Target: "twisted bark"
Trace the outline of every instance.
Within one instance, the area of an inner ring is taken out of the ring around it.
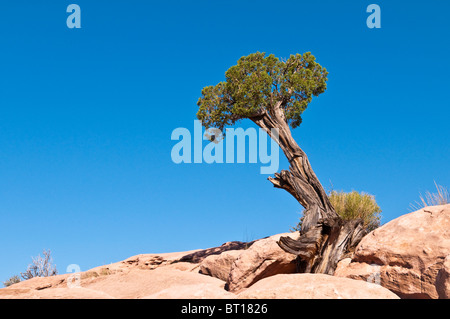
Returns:
[[[263,129],[272,138],[277,142],[287,158],[290,164],[289,170],[284,170],[267,179],[276,187],[283,189],[290,193],[305,209],[299,240],[294,240],[288,237],[282,237],[277,244],[284,250],[299,257],[300,272],[333,274],[339,260],[354,249],[365,234],[362,220],[344,221],[335,211],[328,198],[326,193],[314,172],[305,153],[292,137],[290,129],[284,115],[282,102],[278,102],[272,109],[250,118],[253,122]]]

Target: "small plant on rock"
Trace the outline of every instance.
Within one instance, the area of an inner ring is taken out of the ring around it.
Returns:
[[[11,277],[6,281],[4,283],[3,281],[4,287],[8,287],[12,285],[21,281],[19,276],[17,275],[15,275]]]
[[[411,204],[411,209],[414,210],[418,210],[422,208],[430,206],[443,205],[450,204],[450,194],[448,189],[440,185],[439,185],[435,182],[436,189],[437,191],[436,193],[432,193],[428,191],[424,195],[420,194],[420,201],[416,201],[415,204]]]
[[[380,213],[382,212],[376,201],[374,196],[363,192],[352,191],[347,193],[342,191],[333,191],[328,194],[328,197],[336,212],[344,220],[362,219],[366,230],[369,232],[379,227],[381,219]],[[302,216],[298,225],[291,230],[297,231],[301,230],[303,216]]]
[[[45,277],[57,275],[57,270],[55,265],[52,265],[52,259],[50,250],[44,250],[43,253],[44,257],[39,256],[35,257],[32,257],[32,262],[24,273],[21,273],[21,277],[26,280],[36,277]]]

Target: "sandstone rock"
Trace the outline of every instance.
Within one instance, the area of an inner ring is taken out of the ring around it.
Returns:
[[[113,297],[105,293],[86,288],[70,288],[66,287],[62,288],[49,287],[40,289],[22,288],[0,289],[0,299],[113,299]]]
[[[448,255],[444,261],[443,265],[438,274],[436,281],[436,288],[440,299],[450,299],[450,255]]]
[[[4,289],[14,289],[18,291],[22,289],[41,290],[53,287],[57,287],[65,281],[70,274],[62,274],[64,275],[59,275],[47,277],[35,277],[25,281],[21,281]]]
[[[255,242],[250,248],[243,250],[237,259],[232,263],[230,274],[227,281],[227,288],[232,292],[238,292],[242,289],[250,286],[263,278],[279,274],[292,273],[296,271],[296,256],[285,252],[278,246],[277,242],[281,236],[289,236],[294,239],[298,239],[298,233],[287,233],[275,235]]]
[[[342,274],[348,267],[352,261],[352,259],[350,258],[345,258],[339,261],[335,270],[335,275],[338,274]],[[346,277],[344,276],[339,276],[342,277]]]
[[[98,291],[86,288],[79,287],[81,288],[57,288],[47,289],[35,291],[30,299],[114,299],[113,297],[103,292]]]
[[[133,269],[128,271],[116,272],[107,275],[82,277],[80,288],[68,288],[66,281],[55,286],[45,285],[39,285],[39,289],[28,288],[4,289],[0,289],[0,298],[31,299],[41,298],[50,299],[68,299],[72,298],[81,299],[107,299],[111,298],[124,299],[151,298],[229,298],[231,294],[224,290],[225,282],[213,277],[202,275],[197,272],[183,271],[172,268],[161,267],[153,270]],[[49,279],[52,277],[42,278],[43,279]],[[27,287],[32,287],[28,283]]]
[[[322,274],[280,274],[263,279],[238,294],[238,299],[399,299],[399,297],[387,289],[375,284],[362,281],[345,278],[341,278]]]
[[[160,291],[156,293],[146,296],[142,297],[142,299],[232,299],[237,297],[234,294],[227,291],[222,287],[217,287],[216,285],[212,285],[203,283],[197,284],[190,284],[174,285]]]
[[[38,277],[23,281],[6,288],[0,290],[0,299],[37,299],[41,298],[50,299],[100,299],[119,298],[126,299],[146,297],[160,293],[165,299],[175,294],[181,298],[202,298],[208,295],[209,298],[225,298],[229,293],[224,290],[225,282],[213,277],[203,275],[198,273],[198,264],[185,262],[179,262],[180,258],[195,251],[160,254],[143,254],[131,257],[123,261],[94,268],[79,274],[80,281],[80,288],[68,288],[68,278],[74,274],[67,274],[48,277]]]
[[[199,272],[203,274],[218,278],[224,281],[227,281],[230,274],[232,265],[242,252],[241,250],[232,250],[221,253],[220,255],[211,255],[206,258],[201,262]]]
[[[35,293],[34,295],[35,290],[30,288],[11,288],[11,286],[6,288],[0,289],[0,299],[30,299],[35,298]]]
[[[442,205],[423,208],[418,211],[404,215],[387,223],[364,237],[356,249],[351,262],[342,261],[335,272],[335,276],[372,281],[377,281],[382,285],[403,298],[437,298],[446,294],[441,289],[441,294],[437,290],[437,277],[444,265],[444,260],[450,253],[450,205]],[[440,276],[445,278],[445,268]]]
[[[150,270],[180,262],[180,260],[186,256],[187,256],[203,250],[191,250],[193,251],[179,252],[170,253],[154,254],[142,254],[130,257],[123,261],[107,266],[111,269],[122,269],[131,268],[150,269]],[[94,270],[98,268],[97,266]]]
[[[109,276],[99,277],[88,283],[81,285],[83,287],[103,292],[116,298],[127,299],[141,298],[158,293],[167,289],[171,289],[175,286],[183,286],[202,285],[210,290],[216,290],[223,291],[225,283],[219,279],[193,272],[183,271],[172,269],[166,269],[162,267],[154,270],[147,270],[135,269],[125,273],[117,273]]]

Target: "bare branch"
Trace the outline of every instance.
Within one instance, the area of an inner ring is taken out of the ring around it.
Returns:
[[[57,270],[55,265],[52,265],[52,259],[50,250],[43,250],[44,258],[39,255],[36,257],[32,257],[32,262],[24,273],[21,273],[22,278],[26,280],[36,277],[45,277],[57,275]]]

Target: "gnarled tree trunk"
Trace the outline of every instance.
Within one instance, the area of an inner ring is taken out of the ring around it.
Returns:
[[[290,164],[289,170],[284,170],[269,179],[275,187],[285,189],[305,208],[303,221],[298,241],[287,237],[281,237],[278,244],[284,250],[299,257],[300,272],[333,274],[339,260],[352,251],[366,233],[361,220],[344,221],[335,211],[329,200],[325,191],[311,167],[307,156],[292,137],[290,129],[284,115],[282,103],[278,102],[271,111],[256,115],[250,118],[253,122],[266,131],[278,144],[283,151]]]

